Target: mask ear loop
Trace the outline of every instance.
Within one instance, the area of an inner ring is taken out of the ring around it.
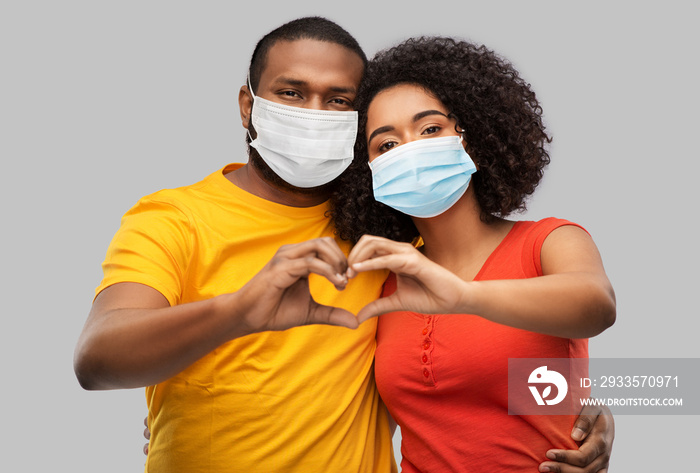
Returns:
[[[455,124],[454,129],[460,136],[462,142],[466,144],[465,149],[474,163],[478,171],[479,165],[473,158],[471,153],[467,150],[468,146],[465,135],[466,130],[459,125],[457,116],[451,112],[447,116],[455,120]]]
[[[252,126],[252,120],[253,110],[255,103],[255,99],[256,97],[253,91],[253,89],[250,80],[250,72],[248,72],[246,79],[247,85],[253,101],[253,105],[251,107],[250,120],[248,128],[246,130],[249,140],[250,138],[250,143],[254,141],[250,133],[250,126]]]
[[[254,101],[256,97],[253,91],[253,89],[250,80],[250,73],[248,73],[246,79],[247,85],[250,93]]]

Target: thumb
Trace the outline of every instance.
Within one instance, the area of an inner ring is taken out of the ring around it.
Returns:
[[[369,319],[380,315],[400,309],[398,302],[393,296],[389,296],[370,302],[359,311],[357,315],[357,320],[360,324]]]
[[[310,311],[308,324],[320,324],[340,326],[352,329],[356,329],[359,325],[358,320],[353,313],[341,308],[316,303],[314,309]]]
[[[595,423],[597,422],[602,411],[599,407],[589,406],[587,405],[583,407],[576,420],[571,435],[572,439],[576,441],[582,441],[593,431]],[[606,421],[603,417],[602,421]]]

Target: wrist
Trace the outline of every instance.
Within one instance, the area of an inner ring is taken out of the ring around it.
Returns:
[[[479,306],[479,296],[480,292],[478,288],[480,283],[476,281],[463,281],[462,279],[458,293],[459,295],[458,306],[454,312],[457,313],[478,315],[480,313]]]
[[[245,309],[246,305],[245,300],[245,286],[236,292],[219,295],[212,299],[214,312],[216,317],[222,320],[222,333],[225,338],[224,342],[243,336],[263,331],[263,328],[255,325],[246,315],[251,311]]]

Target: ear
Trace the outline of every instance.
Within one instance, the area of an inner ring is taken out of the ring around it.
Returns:
[[[239,104],[240,115],[243,128],[248,129],[250,122],[253,100],[247,85],[243,85],[240,89],[238,98]]]

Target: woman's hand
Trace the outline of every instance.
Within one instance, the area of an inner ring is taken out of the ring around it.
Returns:
[[[429,260],[410,244],[397,242],[379,237],[366,235],[361,238],[348,257],[348,277],[351,278],[360,272],[382,269],[387,269],[396,274],[397,289],[391,296],[381,298],[366,305],[357,315],[358,323],[390,311],[403,310],[425,313],[453,313],[463,306],[463,300],[469,293],[468,283],[441,266]]]
[[[565,338],[587,338],[597,335],[614,323],[616,313],[614,292],[605,273],[598,251],[590,236],[583,230],[574,226],[566,225],[553,230],[544,241],[541,251],[542,276],[514,279],[465,281],[455,274],[428,259],[411,245],[373,236],[363,236],[348,257],[348,277],[353,277],[357,272],[381,269],[389,269],[397,275],[397,288],[394,294],[370,303],[357,314],[359,324],[367,319],[387,312],[402,310],[432,314],[473,314],[499,324],[530,331]]]

